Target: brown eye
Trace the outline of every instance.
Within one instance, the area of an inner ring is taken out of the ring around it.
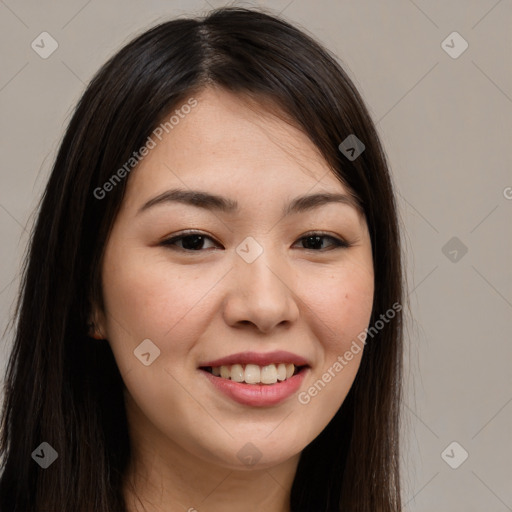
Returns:
[[[337,247],[346,248],[350,246],[350,244],[343,240],[337,238],[330,235],[326,235],[321,233],[313,233],[299,239],[299,241],[302,241],[303,248],[310,250],[319,250],[326,249],[322,247],[323,241],[327,239],[332,242],[330,250]]]
[[[195,252],[200,252],[205,249],[210,249],[213,247],[205,247],[205,243],[209,240],[218,245],[211,237],[202,233],[182,233],[169,239],[162,241],[160,245],[184,251]],[[297,242],[302,242],[302,249],[311,250],[318,252],[323,252],[328,250],[332,250],[336,248],[347,248],[351,245],[346,241],[333,236],[321,233],[312,233],[300,238]],[[324,240],[329,240],[330,244],[325,247]]]
[[[161,241],[161,245],[169,247],[175,247],[178,249],[188,251],[200,251],[204,249],[204,245],[207,240],[212,240],[212,238],[208,236],[201,233],[192,233],[190,234],[183,234],[171,238],[162,242]],[[177,245],[181,242],[181,246]]]

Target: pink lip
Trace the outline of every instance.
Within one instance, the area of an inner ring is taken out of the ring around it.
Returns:
[[[200,364],[199,367],[215,367],[226,366],[236,364],[255,364],[261,366],[265,366],[274,363],[292,363],[298,366],[310,366],[309,362],[301,356],[285,351],[275,351],[266,353],[250,352],[248,351],[235,354],[222,358]]]
[[[238,383],[230,380],[215,376],[206,371],[201,370],[201,372],[212,384],[215,388],[234,400],[239,403],[250,406],[261,407],[276,405],[289,397],[299,389],[306,375],[311,369],[305,368],[298,373],[285,381],[270,385]],[[203,366],[212,366],[209,364]]]

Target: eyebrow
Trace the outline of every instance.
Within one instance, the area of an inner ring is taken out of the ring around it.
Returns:
[[[239,205],[237,201],[221,196],[198,190],[171,189],[162,193],[155,197],[149,200],[138,210],[138,214],[155,206],[170,203],[177,202],[209,210],[213,210],[231,214],[239,213]],[[323,192],[318,194],[304,195],[295,198],[287,205],[283,208],[282,215],[287,216],[293,214],[305,212],[330,203],[339,203],[347,205],[361,212],[360,206],[355,197],[339,193],[333,193]]]

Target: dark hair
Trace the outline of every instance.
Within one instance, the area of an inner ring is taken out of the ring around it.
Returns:
[[[400,237],[396,207],[386,159],[373,123],[360,95],[334,57],[302,31],[276,17],[256,11],[237,8],[216,9],[203,19],[180,19],[162,23],[134,39],[109,60],[92,80],[79,102],[65,134],[39,208],[39,212],[28,249],[15,315],[16,329],[6,378],[0,445],[3,472],[0,481],[0,507],[3,512],[49,511],[114,512],[126,510],[121,485],[131,455],[123,394],[123,382],[108,342],[91,340],[86,330],[92,304],[103,306],[100,268],[106,241],[122,201],[127,180],[121,180],[105,198],[99,201],[92,192],[103,185],[141,147],[163,117],[191,94],[211,85],[264,102],[269,102],[304,131],[321,152],[333,172],[357,199],[366,217],[372,244],[375,286],[371,326],[394,304],[403,304],[403,283]],[[393,320],[367,341],[357,376],[341,408],[319,436],[303,450],[291,492],[292,511],[396,512],[401,509],[399,473],[399,416],[402,380],[402,313],[398,309]],[[58,463],[43,471],[31,458],[32,451],[45,440],[58,452]],[[352,161],[337,146],[352,133],[366,145],[362,154]]]

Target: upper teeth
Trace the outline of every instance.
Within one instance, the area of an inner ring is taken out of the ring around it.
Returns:
[[[273,384],[279,381],[283,381],[292,376],[295,371],[295,365],[291,363],[280,363],[278,364],[271,364],[263,367],[253,364],[248,364],[244,366],[240,364],[236,364],[229,366],[212,367],[212,371],[213,375],[232,380],[236,382],[244,382],[250,384]]]

